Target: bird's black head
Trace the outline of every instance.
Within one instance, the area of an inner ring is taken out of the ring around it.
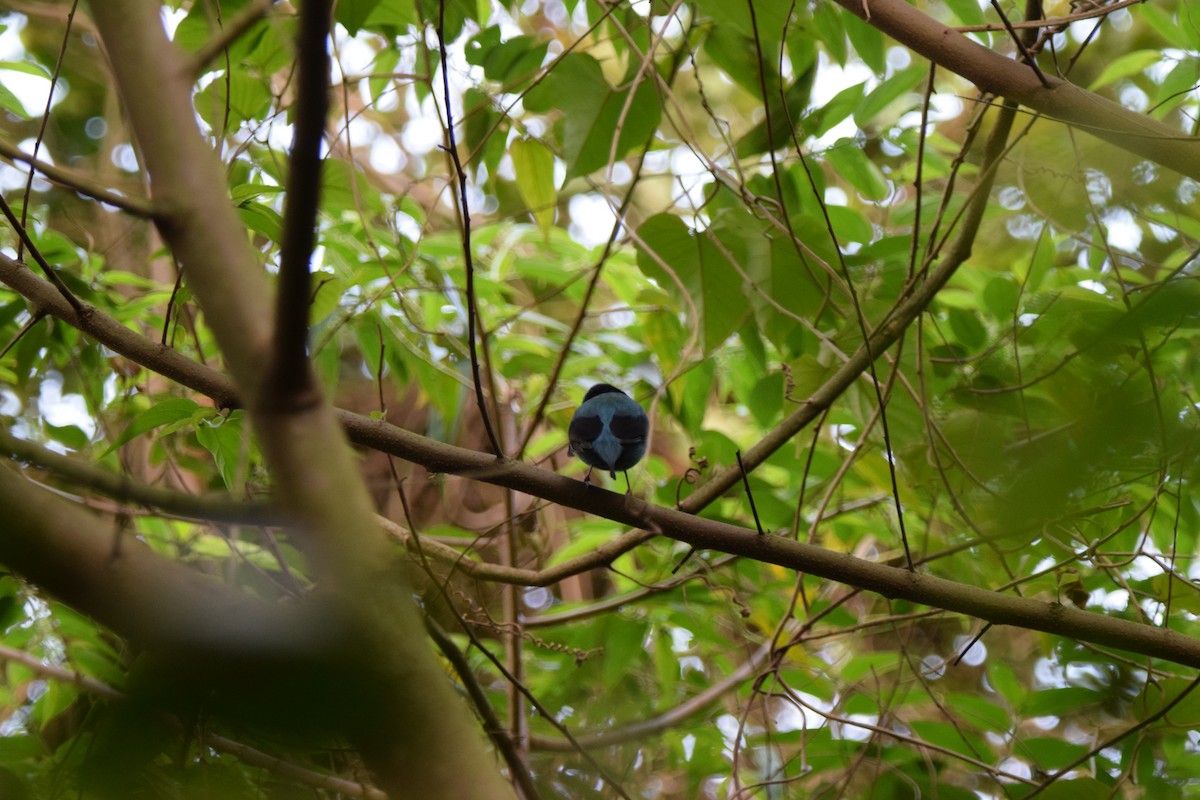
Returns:
[[[603,394],[612,393],[624,394],[622,391],[611,385],[602,383],[593,386],[589,389],[584,398],[584,402]]]

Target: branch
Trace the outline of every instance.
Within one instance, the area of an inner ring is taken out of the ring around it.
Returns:
[[[233,42],[245,33],[268,12],[277,0],[255,0],[251,4],[238,13],[219,33],[201,47],[192,57],[189,71],[195,79],[203,73],[209,62],[213,60]]]
[[[382,791],[358,782],[312,771],[238,742],[205,730],[201,730],[197,733],[203,743],[217,751],[229,754],[246,764],[261,768],[311,787],[333,791],[351,797],[360,797],[369,800],[388,800]],[[0,644],[0,660],[20,663],[43,677],[75,685],[90,693],[109,700],[121,700],[127,697],[124,693],[96,679],[46,663],[24,652]],[[182,728],[183,723],[172,717],[171,722]]]
[[[300,11],[300,29],[296,45],[299,62],[296,92],[294,134],[288,172],[286,206],[284,211],[278,288],[276,297],[273,351],[267,370],[272,388],[271,400],[281,411],[304,407],[320,401],[319,391],[308,358],[308,320],[311,297],[311,258],[315,240],[315,224],[319,208],[322,163],[320,152],[328,109],[329,58],[327,40],[330,32],[332,9],[330,0],[306,0]]]
[[[9,205],[0,193],[0,210],[18,237],[24,248],[27,248],[32,257],[65,300],[77,311],[82,310],[81,302],[66,286],[61,279],[45,259],[29,235],[24,224],[17,218]]]
[[[148,368],[169,379],[212,399],[218,408],[238,408],[244,406],[238,390],[227,376],[192,360],[172,348],[140,335],[93,306],[81,301],[82,312],[78,313],[51,285],[31,271],[22,263],[0,253],[0,281],[29,301],[35,309],[42,310],[85,333],[93,339],[139,365],[153,365]]]
[[[466,175],[457,148],[449,83],[449,67],[444,35],[445,0],[440,0],[437,33],[441,64],[446,120],[445,132],[447,140],[446,150],[454,168],[459,189],[459,201],[461,217],[461,237],[464,260],[468,345],[476,402],[487,437],[496,456],[503,459],[504,452],[491,421],[484,395],[477,349],[478,306],[474,280],[474,265],[471,241],[471,222]]]
[[[1161,658],[1181,664],[1200,667],[1200,639],[1163,629],[1044,602],[1005,596],[993,591],[878,564],[771,535],[759,536],[753,531],[700,518],[684,511],[651,506],[595,487],[586,488],[581,482],[518,462],[496,462],[495,456],[435,441],[384,422],[338,409],[335,414],[353,442],[417,463],[431,472],[454,474],[513,489],[639,529],[621,538],[622,545],[635,546],[659,533],[695,546],[748,557],[834,580],[881,594],[969,615],[998,624],[1011,624]],[[16,288],[15,283],[31,290],[46,312],[65,319],[71,312],[65,301],[49,285],[18,263],[0,255],[0,281]],[[901,310],[873,336],[898,335],[897,324],[935,281],[934,275],[901,305]],[[100,327],[116,336],[103,343],[119,352],[140,335],[115,323]],[[183,378],[204,377],[207,384],[218,382],[219,377],[205,366],[192,364]],[[832,402],[843,367],[813,396]],[[93,309],[88,317],[102,316]]]
[[[430,647],[406,580],[393,566],[394,548],[376,523],[373,506],[352,453],[330,407],[323,400],[283,413],[269,401],[273,388],[262,367],[270,362],[273,334],[269,285],[264,268],[230,199],[222,163],[198,130],[192,99],[192,74],[188,60],[166,37],[157,0],[91,0],[90,9],[111,63],[113,76],[150,179],[158,229],[183,268],[247,408],[272,477],[277,502],[296,520],[295,529],[322,589],[322,601],[339,612],[356,643],[352,657],[358,669],[354,696],[347,697],[341,722],[386,791],[397,797],[468,796],[511,799],[514,790],[496,769],[463,702],[455,696]]]
[[[119,502],[132,502],[148,508],[191,519],[251,525],[266,525],[279,526],[284,524],[283,516],[278,509],[266,504],[236,501],[226,494],[191,495],[147,485],[133,481],[124,476],[102,468],[82,463],[78,460],[55,452],[29,441],[13,437],[4,428],[0,428],[0,452],[53,473],[83,488],[94,491]]]
[[[986,209],[997,166],[1003,153],[1012,120],[1007,124],[999,123],[995,126],[986,146],[980,181],[967,207],[957,236],[939,264],[917,288],[895,305],[848,360],[796,410],[747,451],[744,457],[746,469],[752,471],[832,405],[834,401],[870,367],[875,355],[884,353],[924,311],[961,265],[969,258],[978,229]],[[696,513],[721,496],[740,480],[741,467],[731,465],[712,477],[678,506],[682,510]],[[679,564],[690,557],[690,551]]]
[[[670,709],[643,720],[596,733],[576,734],[574,743],[560,737],[537,734],[531,735],[530,742],[534,750],[549,752],[574,752],[578,746],[588,749],[605,747],[646,738],[661,731],[677,727],[685,720],[709,707],[756,673],[773,651],[773,642],[768,641],[760,646],[741,664],[722,679],[676,706]]]
[[[26,163],[50,182],[121,209],[137,217],[146,218],[151,217],[152,211],[150,203],[142,198],[131,197],[99,185],[71,170],[62,168],[29,155],[10,142],[0,139],[0,154],[12,161]]]
[[[982,91],[1002,96],[1040,112],[1046,117],[1072,125],[1094,136],[1195,179],[1200,179],[1200,140],[1059,78],[1047,76],[1048,87],[1044,87],[1033,69],[988,49],[926,15],[903,0],[835,0],[844,8],[924,57],[972,82]]]
[[[342,636],[331,619],[322,620],[311,606],[284,608],[242,594],[151,551],[133,535],[125,535],[100,518],[19,476],[10,466],[0,464],[0,561],[32,582],[120,634],[144,646],[159,648],[179,656],[202,656],[205,664],[217,657],[244,664],[256,658],[307,660],[340,647]]]

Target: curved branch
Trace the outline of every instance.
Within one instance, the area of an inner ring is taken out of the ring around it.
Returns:
[[[137,217],[148,218],[152,215],[152,205],[143,198],[129,196],[95,183],[86,177],[72,170],[68,170],[26,154],[10,142],[0,139],[0,155],[12,161],[25,163],[47,180],[62,187],[102,202],[127,212]]]
[[[190,519],[252,525],[285,525],[284,515],[270,504],[234,501],[228,494],[193,495],[138,483],[112,471],[82,463],[78,460],[55,452],[29,441],[14,437],[6,430],[0,427],[0,452],[53,473],[83,488],[94,491],[119,502],[129,502]]]
[[[0,464],[0,561],[37,585],[125,637],[182,656],[203,657],[205,664],[219,657],[241,664],[258,657],[310,659],[339,646],[342,637],[332,619],[322,620],[312,606],[286,608],[261,601],[234,590],[155,553],[135,537],[119,530],[103,533],[111,524],[19,476],[10,466]]]
[[[1200,639],[1146,625],[1025,598],[1007,597],[997,592],[871,562],[771,535],[763,536],[743,528],[700,518],[684,511],[652,506],[632,497],[619,495],[520,462],[498,461],[492,455],[441,443],[378,420],[339,409],[334,412],[352,441],[419,464],[431,472],[448,473],[503,486],[634,527],[620,542],[632,547],[660,533],[698,547],[717,550],[783,566],[872,591],[890,598],[900,598],[973,616],[1000,625],[1016,625],[1110,647],[1160,657],[1179,664],[1200,667]],[[65,300],[48,284],[18,263],[0,255],[0,280],[16,289],[15,283],[32,290],[47,312],[66,319],[72,313]],[[898,336],[909,310],[937,280],[930,278],[874,336]],[[104,344],[119,350],[142,337],[114,322],[100,328],[115,336]],[[220,383],[217,373],[174,354],[191,366],[181,378],[206,377],[205,383]],[[845,366],[813,397],[836,397],[834,382]],[[102,316],[89,306],[88,317]],[[13,281],[14,273],[23,273],[21,281]],[[196,389],[188,379],[180,382]]]
[[[1144,157],[1200,181],[1200,140],[1059,78],[1047,76],[1048,85],[1044,87],[1033,69],[997,53],[933,19],[902,0],[835,0],[839,5],[929,60],[971,81],[982,91],[1002,96],[1042,113],[1046,117],[1069,124],[1125,150]]]
[[[201,729],[198,734],[202,742],[217,751],[231,755],[246,764],[267,770],[275,774],[315,788],[328,790],[350,797],[358,797],[370,800],[388,800],[382,791],[362,783],[312,771],[210,731]],[[19,663],[41,676],[77,686],[90,693],[109,700],[120,700],[126,697],[124,693],[96,679],[46,663],[19,650],[0,645],[0,660]],[[171,721],[182,728],[183,723],[173,717]]]
[[[0,281],[29,301],[34,309],[51,315],[87,334],[96,341],[134,362],[148,368],[169,379],[212,399],[219,408],[242,408],[242,400],[232,380],[227,376],[188,358],[176,350],[140,335],[97,308],[81,301],[82,313],[78,313],[48,282],[40,278],[22,263],[0,253]]]

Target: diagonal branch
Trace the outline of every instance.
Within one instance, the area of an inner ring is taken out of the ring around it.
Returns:
[[[5,464],[0,469],[0,562],[113,630],[145,646],[159,647],[181,656],[189,654],[243,661],[266,655],[309,659],[341,640],[331,618],[322,623],[311,607],[289,609],[257,600],[203,576],[152,551],[135,537],[113,530],[106,535],[103,519],[24,479]]]
[[[1200,140],[1059,78],[1047,76],[1048,86],[1043,86],[1035,70],[991,50],[933,19],[903,0],[835,0],[839,5],[929,60],[969,80],[984,92],[999,95],[1040,112],[1048,118],[1064,122],[1128,151],[1144,157],[1192,178],[1200,179]]]
[[[860,559],[853,556],[706,519],[687,512],[629,501],[624,497],[518,461],[498,463],[492,455],[431,440],[376,419],[338,409],[336,416],[355,443],[388,453],[420,465],[431,472],[454,474],[513,489],[640,529],[622,537],[621,543],[630,548],[661,534],[698,547],[712,549],[786,567],[881,594],[973,616],[997,624],[1015,625],[1115,648],[1160,657],[1176,663],[1200,667],[1200,639],[1159,628],[1027,598],[1010,597],[989,590]],[[53,288],[16,262],[0,255],[0,281],[13,287],[12,271],[23,271],[28,277],[19,285],[41,287],[35,294],[47,312],[68,320],[72,310]],[[124,333],[105,344],[118,350],[129,338],[140,339],[137,333],[116,325]],[[208,368],[193,363],[193,373],[209,373]],[[822,388],[817,394],[824,395],[837,387]],[[916,302],[920,289],[906,303]]]

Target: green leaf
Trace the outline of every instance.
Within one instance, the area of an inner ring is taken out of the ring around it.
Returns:
[[[79,450],[85,448],[90,440],[87,434],[76,425],[55,426],[45,422],[44,428],[51,438],[73,450]]]
[[[1037,795],[1038,800],[1107,800],[1113,796],[1113,788],[1093,778],[1079,778],[1081,779],[1055,781]],[[1031,786],[1028,790],[1024,789],[1017,790],[1012,796],[1016,798],[1021,798],[1033,791]]]
[[[549,148],[537,140],[519,139],[510,144],[510,152],[519,193],[545,236],[554,222],[557,191],[554,180],[554,158]]]
[[[552,567],[588,553],[593,552],[599,545],[613,539],[613,529],[611,523],[597,523],[592,525],[582,526],[574,531],[569,543],[555,551],[546,562],[546,567]]]
[[[928,76],[928,69],[920,65],[915,65],[897,72],[882,82],[863,99],[854,113],[854,118],[859,127],[864,127],[893,103],[911,91]]]
[[[1194,50],[1200,48],[1200,32],[1196,32],[1196,26],[1187,24],[1184,20],[1179,19],[1179,15],[1184,14],[1185,8],[1179,8],[1179,14],[1173,14],[1166,8],[1151,4],[1147,4],[1144,8],[1139,9],[1139,19],[1144,20],[1164,41],[1177,48],[1184,50]]]
[[[1192,91],[1200,82],[1200,60],[1191,58],[1180,61],[1171,71],[1153,93],[1155,101],[1151,114],[1157,118],[1162,119],[1171,111],[1189,100]]]
[[[805,129],[814,137],[822,136],[845,119],[858,107],[865,92],[865,83],[858,83],[841,90],[828,102],[814,109],[810,115],[804,121]]]
[[[980,5],[976,0],[946,0],[947,5],[963,25],[973,26],[982,24],[986,21]]]
[[[131,423],[105,451],[102,456],[106,456],[122,445],[143,434],[165,425],[191,418],[201,407],[196,402],[186,398],[172,398],[163,401],[138,414]]]
[[[987,329],[979,319],[977,315],[964,309],[956,308],[947,309],[947,314],[951,329],[960,343],[964,345],[969,351],[973,352],[985,347],[988,341],[988,334]]]
[[[1080,713],[1085,711],[1087,707],[1104,702],[1104,695],[1098,691],[1076,687],[1065,687],[1039,690],[1028,696],[1021,709],[1022,714],[1027,717],[1046,716],[1060,716],[1073,712]]]
[[[500,82],[508,89],[514,89],[526,85],[540,69],[549,46],[547,42],[540,42],[532,36],[518,36],[502,42],[500,27],[492,26],[479,33],[468,42],[466,56],[469,63],[483,67],[486,78]]]
[[[1025,689],[1010,666],[1002,662],[992,661],[989,665],[987,671],[988,681],[997,692],[1007,701],[1010,706],[1019,707],[1022,703],[1025,693]]]
[[[18,72],[42,78],[50,79],[51,75],[45,68],[38,64],[31,62],[0,61],[0,70]]]
[[[15,734],[8,736],[0,737],[0,764],[9,764],[14,765],[46,755],[46,747],[38,737],[31,735]]]
[[[780,83],[779,73],[773,62],[766,59],[759,60],[753,37],[738,30],[734,25],[716,25],[709,30],[704,43],[704,53],[735,82],[760,101],[764,100],[762,85],[766,83],[768,96],[777,94]]]
[[[921,739],[971,758],[988,759],[991,749],[983,738],[963,730],[956,726],[946,722],[913,720],[910,724]]]
[[[956,716],[978,728],[1003,733],[1009,730],[1012,724],[1010,716],[1006,710],[980,696],[961,692],[946,695],[945,705],[953,711]]]
[[[1067,766],[1075,761],[1082,755],[1088,752],[1089,748],[1078,744],[1051,737],[1032,737],[1018,741],[1018,752],[1034,761],[1038,768],[1045,772],[1052,772]]]
[[[676,215],[662,214],[648,219],[638,230],[639,242],[638,265],[646,275],[654,279],[663,288],[683,301],[685,295],[701,318],[692,321],[701,328],[703,345],[706,352],[718,346],[736,330],[749,311],[743,286],[743,279],[729,259],[728,246],[723,253],[717,246],[722,240],[714,230],[697,233],[690,231]]]
[[[1160,50],[1139,50],[1120,55],[1107,63],[1102,71],[1092,82],[1088,88],[1093,91],[1118,80],[1141,72],[1150,66],[1161,62],[1163,55]]]
[[[764,53],[775,52],[782,33],[786,26],[795,29],[795,20],[789,25],[789,14],[798,6],[789,0],[755,0],[753,18],[746,3],[728,2],[724,0],[699,0],[696,4],[699,11],[713,20],[715,28],[731,28],[743,36],[753,39],[756,33],[755,26]]]
[[[1019,289],[1015,280],[1010,275],[1001,275],[991,279],[984,288],[981,298],[984,307],[992,319],[1000,321],[1007,321],[1011,320],[1015,312],[1019,297]]]
[[[633,671],[644,659],[643,641],[647,630],[646,624],[617,616],[609,618],[604,639],[603,686],[610,692],[623,680],[629,677]]]
[[[7,111],[20,118],[25,119],[29,118],[29,113],[19,99],[6,87],[0,82],[0,108]]]
[[[416,15],[413,10],[413,4],[408,0],[337,0],[334,16],[338,23],[344,25],[351,36],[356,36],[367,24],[368,20],[375,25],[390,25],[405,26],[416,23]]]
[[[251,230],[262,235],[269,240],[277,243],[281,241],[282,235],[283,220],[280,214],[268,206],[258,202],[248,201],[237,206],[237,211],[244,224]]]
[[[765,114],[763,121],[742,136],[736,144],[735,151],[738,157],[744,159],[756,154],[795,146],[791,133],[801,123],[810,98],[815,68],[804,73],[785,90],[782,99],[777,92],[770,95],[767,106],[770,110],[769,126]]]
[[[559,110],[562,114],[562,146],[568,179],[588,174],[608,164],[611,158],[620,160],[634,147],[644,144],[658,125],[661,109],[652,76],[644,76],[633,93],[625,86],[614,88],[605,79],[599,61],[587,54],[572,53],[561,60],[553,71],[525,96],[525,108],[541,113]]]
[[[840,66],[845,66],[848,56],[847,40],[842,9],[834,4],[830,3],[816,3],[813,9],[813,22],[820,39],[832,59]]]
[[[670,630],[659,628],[654,636],[654,663],[660,698],[659,705],[664,709],[674,704],[676,686],[678,682],[680,670],[679,656],[673,650],[673,642]]]
[[[842,8],[842,17],[845,27],[846,34],[858,55],[869,68],[877,74],[883,74],[886,70],[886,63],[885,40],[882,33],[876,28],[846,9]]]
[[[240,410],[233,410],[228,416],[200,422],[195,431],[198,440],[203,447],[211,453],[227,489],[238,490],[242,480],[246,478],[244,467],[246,448],[243,427],[244,413]]]
[[[261,117],[269,108],[273,97],[263,78],[245,69],[234,69],[227,78],[223,76],[218,77],[195,96],[195,108],[209,126],[215,130],[233,132],[245,122]]]
[[[360,3],[373,2],[374,6],[368,15],[364,26],[374,30],[393,28],[404,29],[411,25],[419,24],[419,18],[413,0],[356,0]],[[447,31],[448,38],[452,39],[453,35],[448,24]],[[458,7],[448,4],[448,10]],[[340,10],[343,0],[339,0],[338,9]]]
[[[868,200],[878,201],[887,197],[890,191],[887,181],[878,166],[869,159],[861,147],[851,139],[842,139],[824,154],[828,160],[838,173],[859,191]]]

